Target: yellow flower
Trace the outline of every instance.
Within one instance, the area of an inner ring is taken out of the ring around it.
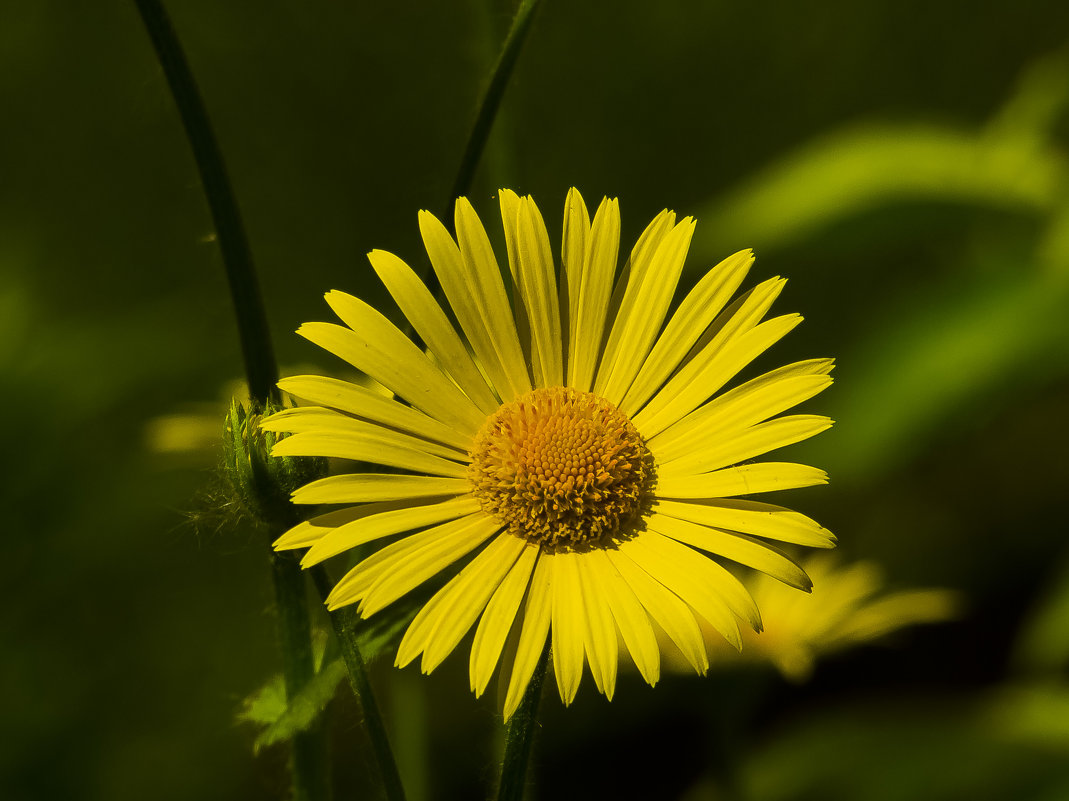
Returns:
[[[301,563],[307,567],[367,543],[404,534],[359,562],[337,583],[327,601],[331,609],[354,603],[368,617],[458,562],[467,562],[419,611],[400,643],[396,663],[405,666],[421,654],[425,674],[437,667],[478,621],[470,656],[471,688],[477,695],[485,691],[512,631],[517,639],[505,703],[505,718],[515,711],[549,637],[556,680],[565,705],[574,700],[586,661],[598,689],[612,699],[621,641],[650,685],[659,679],[660,655],[655,628],[664,631],[695,670],[704,674],[709,663],[698,620],[706,620],[737,648],[742,644],[738,622],[760,629],[759,608],[721,559],[751,567],[806,591],[812,585],[802,569],[766,540],[823,548],[833,547],[834,537],[811,519],[787,509],[734,496],[827,483],[825,472],[803,465],[750,459],[817,434],[832,424],[822,415],[776,416],[829,386],[832,359],[792,363],[718,394],[740,371],[802,321],[795,313],[761,321],[786,282],[774,277],[729,303],[754,260],[750,250],[733,255],[709,271],[669,316],[695,223],[664,210],[645,229],[617,277],[620,219],[616,200],[603,200],[592,222],[578,190],[566,199],[559,287],[546,226],[533,200],[503,189],[499,197],[513,290],[511,301],[485,230],[466,198],[455,204],[456,241],[433,215],[421,211],[418,221],[427,253],[462,335],[410,267],[389,252],[371,251],[370,263],[426,347],[420,348],[370,305],[343,292],[329,292],[325,299],[344,324],[306,323],[297,332],[387,387],[397,401],[336,379],[305,375],[282,380],[281,388],[311,405],[281,412],[265,422],[265,429],[292,433],[273,448],[276,455],[335,457],[373,463],[404,472],[342,474],[315,481],[293,494],[296,504],[353,504],[298,525],[274,543],[278,549],[309,548]]]
[[[744,659],[772,662],[785,678],[795,682],[808,681],[818,658],[876,640],[908,626],[946,621],[959,614],[963,601],[958,593],[944,589],[908,589],[887,591],[881,569],[873,562],[862,561],[844,565],[826,553],[806,559],[803,566],[815,583],[817,589],[810,596],[795,593],[766,575],[758,575],[751,588],[753,596],[762,608],[766,631],[744,637]],[[710,647],[729,658],[735,653],[719,646],[713,633],[703,626],[703,632]]]

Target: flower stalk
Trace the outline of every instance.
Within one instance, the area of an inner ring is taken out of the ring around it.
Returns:
[[[272,576],[279,618],[278,630],[283,658],[283,674],[287,699],[293,699],[315,676],[306,584],[297,560],[290,554],[271,551]],[[308,730],[295,733],[292,739],[290,760],[294,801],[326,801],[331,798],[325,731],[321,718]]]
[[[498,801],[522,801],[526,785],[527,771],[537,719],[543,683],[547,667],[549,652],[549,644],[548,639],[539,661],[517,710],[509,720],[506,731],[505,750],[499,788]]]
[[[360,704],[364,715],[364,724],[379,766],[385,794],[388,801],[402,801],[406,798],[394,755],[389,742],[384,723],[370,684],[365,662],[357,640],[356,630],[359,623],[359,615],[354,607],[344,607],[329,614],[352,689]],[[311,569],[313,581],[319,594],[325,600],[331,590],[331,582],[322,566],[318,565]]]

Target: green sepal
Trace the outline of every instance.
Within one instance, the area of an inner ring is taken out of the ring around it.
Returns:
[[[282,409],[269,400],[265,407],[254,401],[249,401],[249,407],[233,398],[224,425],[224,445],[223,468],[237,505],[259,522],[284,526],[295,525],[299,520],[298,513],[290,502],[290,496],[296,489],[326,474],[328,460],[316,457],[271,457],[271,449],[282,435],[263,430],[260,424],[265,417]]]

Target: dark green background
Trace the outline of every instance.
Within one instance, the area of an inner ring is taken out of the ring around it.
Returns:
[[[1057,799],[1069,797],[1069,639],[1064,505],[1069,478],[1069,162],[1069,5],[1053,2],[558,2],[546,0],[526,44],[471,197],[493,227],[497,184],[534,194],[556,238],[565,191],[575,184],[593,206],[604,193],[620,197],[626,248],[661,207],[699,217],[688,278],[742,246],[757,249],[756,280],[780,273],[792,279],[777,308],[807,316],[774,359],[838,356],[837,385],[811,408],[837,417],[837,428],[791,455],[829,469],[833,484],[789,498],[838,533],[845,558],[879,560],[893,587],[942,586],[962,590],[969,605],[960,621],[900,633],[891,649],[866,647],[822,662],[810,684],[794,688],[767,670],[714,672],[710,678],[668,677],[653,691],[628,676],[609,705],[586,682],[572,710],[547,695],[537,755],[539,798],[946,799]],[[6,403],[0,623],[0,794],[5,799],[271,799],[286,795],[284,755],[277,749],[252,757],[253,728],[234,722],[242,701],[278,669],[265,546],[259,534],[188,521],[217,457],[206,450],[181,458],[151,453],[144,432],[152,419],[213,403],[222,421],[224,384],[242,373],[234,323],[203,194],[176,112],[133,3],[10,0],[0,7],[0,386]],[[282,369],[338,367],[291,332],[304,320],[328,318],[321,294],[332,287],[381,300],[363,254],[378,246],[420,264],[416,210],[443,209],[490,65],[511,19],[513,3],[384,3],[173,0],[168,5],[214,122],[247,225]],[[494,704],[469,697],[463,655],[426,681],[377,663],[375,677],[406,768],[422,740],[432,759],[411,798],[474,798],[493,780]],[[331,706],[336,781],[374,794],[373,764],[348,696]],[[803,180],[783,166],[793,159],[815,166]],[[884,144],[866,149],[858,125]],[[430,728],[410,722],[424,708]]]

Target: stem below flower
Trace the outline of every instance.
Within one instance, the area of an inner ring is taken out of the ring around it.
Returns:
[[[299,565],[291,553],[271,552],[272,574],[279,614],[279,634],[284,663],[283,673],[287,699],[295,698],[299,691],[314,677],[314,665],[305,581]],[[308,730],[294,734],[292,741],[291,759],[293,795],[294,801],[325,801],[330,798],[326,744],[321,720]]]
[[[523,697],[519,707],[508,722],[498,801],[522,801],[526,784],[527,769],[537,717],[543,682],[547,667],[549,652],[549,644],[548,640]]]
[[[363,710],[365,726],[378,762],[386,796],[389,801],[405,801],[405,795],[400,776],[380,712],[371,687],[364,660],[357,641],[356,628],[359,622],[359,616],[353,607],[344,607],[329,614],[352,688]],[[313,581],[321,597],[326,598],[331,588],[330,580],[321,565],[311,568]]]

